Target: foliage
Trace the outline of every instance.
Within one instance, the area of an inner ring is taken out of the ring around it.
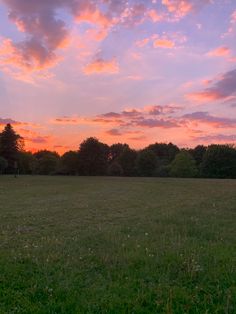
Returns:
[[[196,176],[198,171],[197,170],[196,163],[192,156],[186,151],[184,150],[177,154],[175,158],[171,164],[170,169],[170,175],[176,177],[188,178]]]
[[[125,176],[135,176],[137,173],[136,168],[136,164],[137,152],[134,150],[129,148],[128,144],[117,159],[118,162],[121,166],[123,170]]]
[[[236,149],[233,147],[229,145],[212,145],[207,148],[207,149],[202,161],[201,167],[202,175],[207,177],[214,178],[236,178]]]
[[[138,174],[142,176],[153,176],[155,172],[157,165],[157,158],[154,152],[146,149],[147,150],[144,150],[140,151],[137,157],[137,161],[136,162]]]
[[[165,165],[171,163],[174,159],[176,155],[179,151],[179,148],[175,145],[171,143],[167,144],[163,143],[156,143],[148,146],[146,149],[149,150],[153,151],[156,155],[157,156],[160,163]]]
[[[105,175],[107,171],[108,161],[109,149],[108,145],[102,143],[98,141],[99,140],[93,137],[90,137],[81,143],[79,151],[79,174],[82,175],[88,176],[89,175],[94,176],[101,175]]]
[[[195,160],[198,167],[201,163],[202,163],[205,152],[206,154],[207,147],[203,145],[199,145],[194,148],[187,151],[192,155],[192,156]]]
[[[14,131],[13,127],[9,124],[7,124],[4,129],[0,134],[0,156],[1,156],[7,160],[8,164],[7,172],[13,172],[15,167],[18,160],[18,154],[20,150],[21,152],[22,146],[22,138]]]
[[[21,151],[18,155],[19,166],[19,170],[20,174],[32,174],[33,172],[33,166],[36,162],[36,159],[34,155],[30,152]]]
[[[70,151],[62,155],[60,163],[60,173],[67,175],[74,175],[78,174],[79,164],[79,157],[78,152]]]
[[[34,166],[34,173],[42,175],[49,174],[49,175],[56,174],[58,169],[59,163],[59,156],[56,152],[46,151],[48,150],[43,150],[34,154],[35,159],[36,158]]]
[[[117,161],[123,152],[124,150],[129,149],[129,146],[126,144],[116,143],[118,144],[114,144],[109,147],[109,162]]]

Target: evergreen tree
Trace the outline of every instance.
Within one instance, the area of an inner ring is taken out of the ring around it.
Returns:
[[[18,162],[18,153],[21,151],[22,147],[22,138],[16,133],[11,125],[12,124],[7,124],[4,129],[0,135],[0,156],[1,156],[7,160],[8,164],[7,172],[13,172],[16,167],[16,163]]]

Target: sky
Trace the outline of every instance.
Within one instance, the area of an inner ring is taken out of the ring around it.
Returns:
[[[108,144],[117,143],[128,143],[131,147],[139,149],[156,142],[172,142],[182,147],[193,147],[199,144],[225,143],[236,144],[236,0],[49,0],[0,0],[0,130],[9,122],[25,139],[25,149],[35,151],[47,148],[62,153],[68,150],[77,150],[81,142],[88,137],[93,136]]]

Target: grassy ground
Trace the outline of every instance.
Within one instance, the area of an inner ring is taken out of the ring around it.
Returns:
[[[61,177],[21,177],[17,179],[10,177],[0,177],[0,313],[129,313],[236,313],[236,180],[204,180],[140,178],[95,178]]]

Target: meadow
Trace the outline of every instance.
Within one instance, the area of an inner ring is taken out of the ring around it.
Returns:
[[[59,313],[185,313],[236,313],[236,180],[170,179],[148,178],[76,177],[23,176],[15,179],[11,176],[0,176],[0,313],[32,313],[36,314]]]

